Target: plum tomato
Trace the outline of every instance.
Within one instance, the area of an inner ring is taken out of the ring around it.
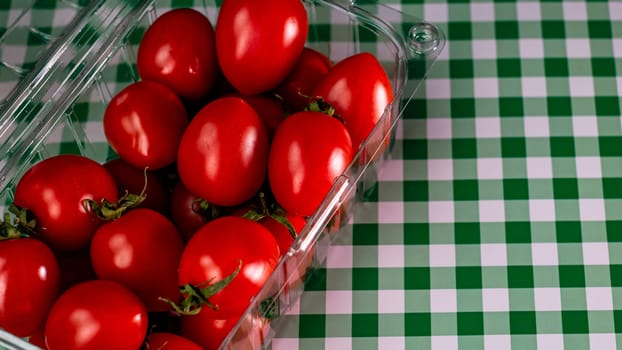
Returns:
[[[16,336],[25,337],[34,334],[38,329],[42,328],[49,311],[59,292],[60,284],[59,266],[53,253],[49,247],[40,240],[33,238],[15,238],[0,241],[0,290],[2,291],[0,301],[0,327]]]
[[[117,185],[119,198],[127,194],[139,195],[144,189],[144,200],[135,207],[149,208],[166,215],[168,214],[169,192],[164,174],[159,171],[152,170],[138,169],[120,158],[115,158],[104,163],[103,166],[113,177]]]
[[[180,331],[183,336],[192,340],[201,346],[206,350],[217,350],[225,339],[240,320],[240,318],[220,319],[214,319],[207,317],[201,312],[197,315],[186,315],[181,317],[180,324]],[[231,342],[234,349],[249,350],[260,348],[267,336],[267,332],[268,320],[254,316],[249,315],[245,315],[240,326],[232,337]]]
[[[106,108],[103,119],[103,123],[105,135],[110,145],[122,159],[139,169],[147,168],[153,170],[159,169],[173,163],[176,158],[179,141],[188,121],[186,110],[180,99],[168,88],[160,83],[143,81],[139,81],[128,85],[114,96]]]
[[[167,86],[184,101],[195,102],[206,97],[214,85],[218,71],[215,44],[214,30],[210,21],[205,15],[191,8],[178,8],[165,13],[156,19],[146,31],[139,45],[137,56],[137,67],[140,77],[146,81],[157,81]]]
[[[183,248],[183,240],[176,228],[165,216],[153,210],[144,208],[138,208],[127,211],[119,219],[108,222],[100,227],[96,232],[91,243],[91,259],[94,271],[99,278],[117,281],[132,290],[141,300],[149,311],[153,312],[170,310],[170,305],[158,298],[177,299],[180,295],[177,286],[177,268]]]
[[[262,1],[248,0],[224,0],[220,9],[215,30],[216,53],[223,74],[235,89],[245,95],[253,95],[262,93],[274,88],[285,78],[296,62],[301,53],[307,38],[308,30],[308,20],[306,11],[301,0],[266,0]]]
[[[348,57],[336,63],[315,86],[312,93],[313,97],[320,97],[334,107],[336,113],[344,122],[352,139],[353,149],[355,153],[361,144],[368,136],[383,114],[388,104],[392,102],[393,94],[391,82],[386,72],[376,57],[368,52],[362,52]]]
[[[49,350],[75,350],[98,349],[133,350],[139,349],[143,343],[147,333],[148,323],[148,313],[139,298],[128,289],[117,282],[106,280],[93,280],[77,284],[66,291],[56,300],[51,309],[45,325],[45,339]]]
[[[32,213],[37,224],[36,233],[55,250],[76,250],[87,247],[93,234],[103,221],[88,211],[84,205],[84,200],[90,199],[99,202],[104,199],[110,202],[116,202],[118,198],[115,181],[102,165],[84,156],[64,154],[47,158],[35,164],[22,176],[17,185],[13,204]]]
[[[237,96],[243,99],[255,110],[266,126],[269,138],[271,139],[278,125],[283,121],[286,116],[283,100],[273,94],[264,94],[248,96],[237,94]]]
[[[177,163],[180,180],[189,191],[210,203],[221,206],[234,206],[242,203],[252,197],[260,188],[266,177],[269,142],[266,129],[257,113],[248,103],[237,97],[222,97],[207,104],[192,120],[186,129],[179,144]]]
[[[276,89],[276,93],[282,97],[289,113],[293,113],[301,111],[311,102],[310,97],[312,97],[313,89],[316,83],[324,77],[327,73],[332,64],[329,58],[322,53],[311,48],[305,47],[292,70],[287,77]]]
[[[342,174],[352,159],[352,146],[350,137],[347,130],[340,120],[322,112],[303,111],[294,114],[285,119],[276,132],[273,139],[269,155],[268,176],[270,186],[276,200],[286,212],[293,215],[306,216],[312,215],[329,191],[336,178]]]
[[[198,230],[187,243],[182,255],[179,266],[178,284],[187,290],[194,291],[201,288],[201,299],[187,293],[181,303],[183,310],[194,310],[208,318],[225,319],[240,317],[248,306],[251,300],[263,286],[277,265],[280,255],[278,244],[268,229],[254,221],[235,216],[223,216],[207,223]],[[204,305],[205,298],[210,304]]]
[[[173,333],[167,332],[155,332],[148,335],[146,345],[146,350],[204,350],[204,348],[195,343],[189,339]]]
[[[171,220],[179,230],[185,241],[189,240],[192,235],[205,223],[219,216],[222,212],[222,208],[217,207],[210,203],[193,194],[185,187],[181,181],[177,181],[171,193],[170,210],[170,216]]]

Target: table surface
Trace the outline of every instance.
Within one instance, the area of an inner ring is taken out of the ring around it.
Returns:
[[[401,11],[440,25],[447,35],[446,47],[401,121],[392,160],[387,162],[377,186],[377,195],[355,214],[352,239],[331,247],[325,266],[309,284],[300,302],[285,317],[292,319],[274,340],[272,349],[523,349],[622,349],[622,125],[621,113],[622,77],[622,1],[469,1],[406,1],[391,4]],[[51,28],[60,26],[53,1],[40,1],[46,4]],[[0,26],[11,18],[11,0],[0,3]]]

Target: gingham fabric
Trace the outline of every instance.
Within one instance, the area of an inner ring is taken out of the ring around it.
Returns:
[[[452,1],[426,0],[389,3],[399,10],[439,25],[447,35],[447,45],[400,123],[392,159],[386,162],[373,195],[356,211],[352,231],[330,247],[325,266],[314,273],[299,303],[288,312],[286,326],[277,333],[272,350],[311,349],[427,349],[442,350],[465,349],[591,349],[606,350],[622,348],[622,291],[622,1]],[[54,31],[64,23],[57,9],[70,3],[50,0],[36,10]],[[22,57],[26,51],[37,50],[37,41],[18,39],[3,42],[2,57]],[[6,25],[19,1],[0,1],[0,24]],[[193,1],[173,1],[175,6],[191,6]],[[0,71],[2,88],[11,83]]]

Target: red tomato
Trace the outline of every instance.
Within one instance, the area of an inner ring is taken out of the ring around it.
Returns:
[[[294,237],[286,225],[271,216],[268,216],[258,222],[267,228],[268,228],[278,242],[281,254],[282,255],[286,253],[294,242]],[[304,217],[290,214],[285,214],[283,217],[291,224],[295,231],[296,236],[302,229],[306,225],[306,221]]]
[[[301,111],[309,104],[315,84],[325,76],[332,64],[329,58],[325,55],[313,49],[305,47],[302,52],[296,64],[285,80],[279,86],[276,91],[283,99],[289,112],[293,113]]]
[[[161,311],[170,310],[170,305],[158,299],[161,297],[172,300],[177,300],[179,296],[177,285],[177,268],[183,248],[183,240],[174,225],[163,215],[150,209],[138,208],[124,213],[119,219],[107,223],[101,226],[94,235],[91,245],[91,259],[95,273],[99,278],[117,281],[132,290],[142,301],[149,311]]]
[[[215,350],[219,348],[223,341],[228,335],[238,322],[239,318],[225,319],[224,320],[207,318],[203,312],[196,315],[181,316],[180,328],[181,334],[201,345],[204,350]],[[266,337],[268,321],[248,316],[244,318],[241,325],[231,340],[232,345],[236,349],[243,349],[247,350],[258,349]]]
[[[58,155],[46,159],[32,166],[22,177],[18,183],[15,192],[14,204],[19,207],[27,209],[33,213],[37,223],[37,232],[49,245],[58,250],[76,250],[88,246],[93,233],[104,222],[84,209],[83,200],[90,199],[99,202],[103,199],[112,202],[117,202],[117,191],[115,181],[102,165],[86,157],[75,155]]]
[[[138,195],[144,190],[145,200],[136,207],[139,207],[152,209],[165,215],[168,213],[169,193],[164,175],[160,172],[147,170],[146,172],[133,166],[119,157],[102,164],[113,177],[117,185],[119,197],[129,194]]]
[[[111,147],[127,162],[140,169],[147,167],[152,170],[164,167],[174,162],[176,158],[177,147],[182,134],[188,122],[188,118],[184,106],[177,96],[167,87],[159,83],[141,81],[129,85],[114,96],[106,108],[103,120],[104,132]]]
[[[170,214],[171,220],[175,225],[186,241],[204,224],[220,215],[222,208],[218,208],[188,191],[182,182],[178,181],[172,191],[170,205]]]
[[[286,115],[284,107],[283,101],[275,95],[262,94],[260,95],[247,96],[239,95],[237,96],[242,98],[255,110],[266,126],[269,138],[271,138],[279,124],[282,122]]]
[[[58,293],[60,284],[59,267],[53,252],[42,241],[32,238],[17,238],[0,241],[0,327],[16,336],[23,337],[29,336],[41,328]]]
[[[224,97],[213,101],[207,105],[194,117],[184,133],[178,151],[177,165],[180,179],[189,191],[213,204],[223,206],[234,206],[242,203],[250,198],[258,191],[265,179],[269,144],[266,130],[260,118],[250,105],[238,97]]]
[[[233,276],[230,282],[214,294],[207,298],[215,306],[216,310],[204,305],[199,313],[209,318],[226,319],[239,317],[248,306],[250,301],[260,290],[278,263],[280,253],[277,242],[267,229],[254,221],[234,216],[225,216],[209,222],[200,228],[193,236],[187,244],[183,252],[179,266],[179,286],[190,284],[196,286],[205,286],[222,281],[229,276]],[[239,272],[234,274],[239,266]]]
[[[203,348],[192,341],[184,337],[177,335],[173,333],[165,332],[155,332],[157,333],[152,333],[148,336],[146,346],[147,344],[147,350],[204,350]]]
[[[50,311],[45,327],[45,339],[49,350],[107,349],[124,350],[135,350],[140,348],[146,336],[148,323],[148,314],[143,304],[131,291],[117,282],[105,280],[92,280],[75,285],[63,293],[56,301]]]
[[[148,81],[156,81],[166,85],[181,98],[188,101],[196,101],[206,97],[214,85],[218,70],[215,48],[214,30],[208,18],[198,11],[188,8],[170,10],[156,19],[146,31],[139,45],[137,56],[137,69],[142,79]]]
[[[333,106],[339,117],[343,119],[352,139],[353,150],[357,151],[360,145],[368,136],[383,114],[385,109],[393,98],[391,83],[384,69],[376,57],[369,53],[363,52],[346,58],[333,66],[328,72],[315,86],[312,95],[321,97],[327,102]]]
[[[46,344],[45,343],[44,330],[43,328],[39,328],[33,334],[32,333],[28,339],[28,342],[42,349],[46,350],[48,349]]]
[[[277,130],[274,136],[269,156],[268,178],[275,199],[287,213],[302,216],[311,216],[329,191],[335,179],[342,174],[352,159],[352,149],[350,137],[344,125],[337,119],[321,112],[298,112],[288,117]]]
[[[308,34],[308,19],[304,6],[300,0],[267,0],[263,1],[245,0],[224,0],[221,7],[215,29],[216,50],[219,64],[225,77],[238,91],[245,95],[253,95],[265,92],[277,86],[287,75],[296,62],[302,51]]]

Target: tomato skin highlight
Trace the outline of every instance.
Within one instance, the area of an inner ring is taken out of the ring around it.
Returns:
[[[263,1],[245,0],[224,0],[220,9],[215,31],[217,57],[223,74],[235,89],[245,95],[254,95],[262,93],[274,88],[284,79],[295,63],[301,53],[307,38],[308,30],[308,20],[306,10],[300,0],[267,0]]]
[[[353,149],[356,152],[362,143],[368,136],[382,116],[388,104],[392,103],[393,95],[391,82],[382,66],[375,56],[367,52],[363,52],[348,57],[336,63],[314,87],[312,95],[320,97],[333,106],[338,116],[342,118],[351,136]]]
[[[49,311],[59,292],[60,286],[60,275],[58,263],[51,249],[41,241],[34,238],[17,238],[0,241],[0,288],[2,292],[0,298],[0,327],[9,332],[19,337],[30,336],[43,326]]]
[[[244,218],[233,216],[224,216],[209,222],[200,228],[187,243],[182,255],[178,270],[179,274],[178,284],[182,286],[188,284],[198,286],[215,283],[224,279],[235,271],[241,263],[241,269],[228,285],[208,299],[216,306],[217,311],[204,305],[199,313],[206,317],[216,319],[226,319],[240,317],[248,306],[251,300],[260,290],[277,265],[280,255],[278,244],[268,229],[253,221]]]
[[[329,191],[336,178],[342,174],[352,159],[352,144],[347,130],[339,120],[325,113],[305,111],[296,113],[288,117],[277,130],[273,139],[269,156],[268,175],[270,185],[275,199],[286,212],[293,215],[306,216],[312,215]]]
[[[64,154],[48,158],[32,166],[22,177],[16,187],[14,203],[20,207],[30,210],[34,216],[37,223],[36,233],[55,250],[63,251],[76,250],[87,247],[94,232],[104,222],[93,214],[88,212],[83,205],[84,199],[91,199],[98,202],[104,199],[114,203],[118,200],[116,185],[113,179],[103,166],[87,157],[75,155]]]
[[[171,164],[175,161],[180,138],[188,122],[187,114],[184,106],[180,99],[168,88],[160,83],[144,81],[140,81],[131,84],[120,91],[112,98],[105,111],[103,121],[105,135],[110,145],[122,159],[139,169],[147,168],[151,170],[159,169]]]
[[[266,129],[261,119],[252,107],[239,97],[224,97],[215,100],[206,105],[192,120],[184,133],[179,146],[177,163],[180,180],[190,192],[211,203],[222,206],[234,206],[242,203],[251,198],[260,188],[266,178],[269,143]]]
[[[201,13],[191,8],[178,8],[165,13],[159,17],[149,26],[140,43],[137,55],[137,68],[140,76],[143,80],[154,81],[164,84],[177,94],[182,100],[194,102],[205,98],[213,88],[218,72],[215,44],[214,30],[208,18]]]
[[[148,314],[142,302],[127,288],[116,282],[105,280],[94,280],[77,284],[66,291],[55,301],[45,325],[45,339],[49,350],[74,350],[101,349],[134,350],[139,349],[147,334]]]
[[[128,211],[118,219],[102,225],[95,234],[91,243],[91,258],[94,271],[99,278],[119,282],[134,292],[141,300],[149,312],[154,312],[170,310],[170,305],[159,299],[161,297],[171,300],[176,300],[179,296],[177,285],[177,268],[183,248],[183,239],[173,224],[161,214],[150,209],[139,208]]]

